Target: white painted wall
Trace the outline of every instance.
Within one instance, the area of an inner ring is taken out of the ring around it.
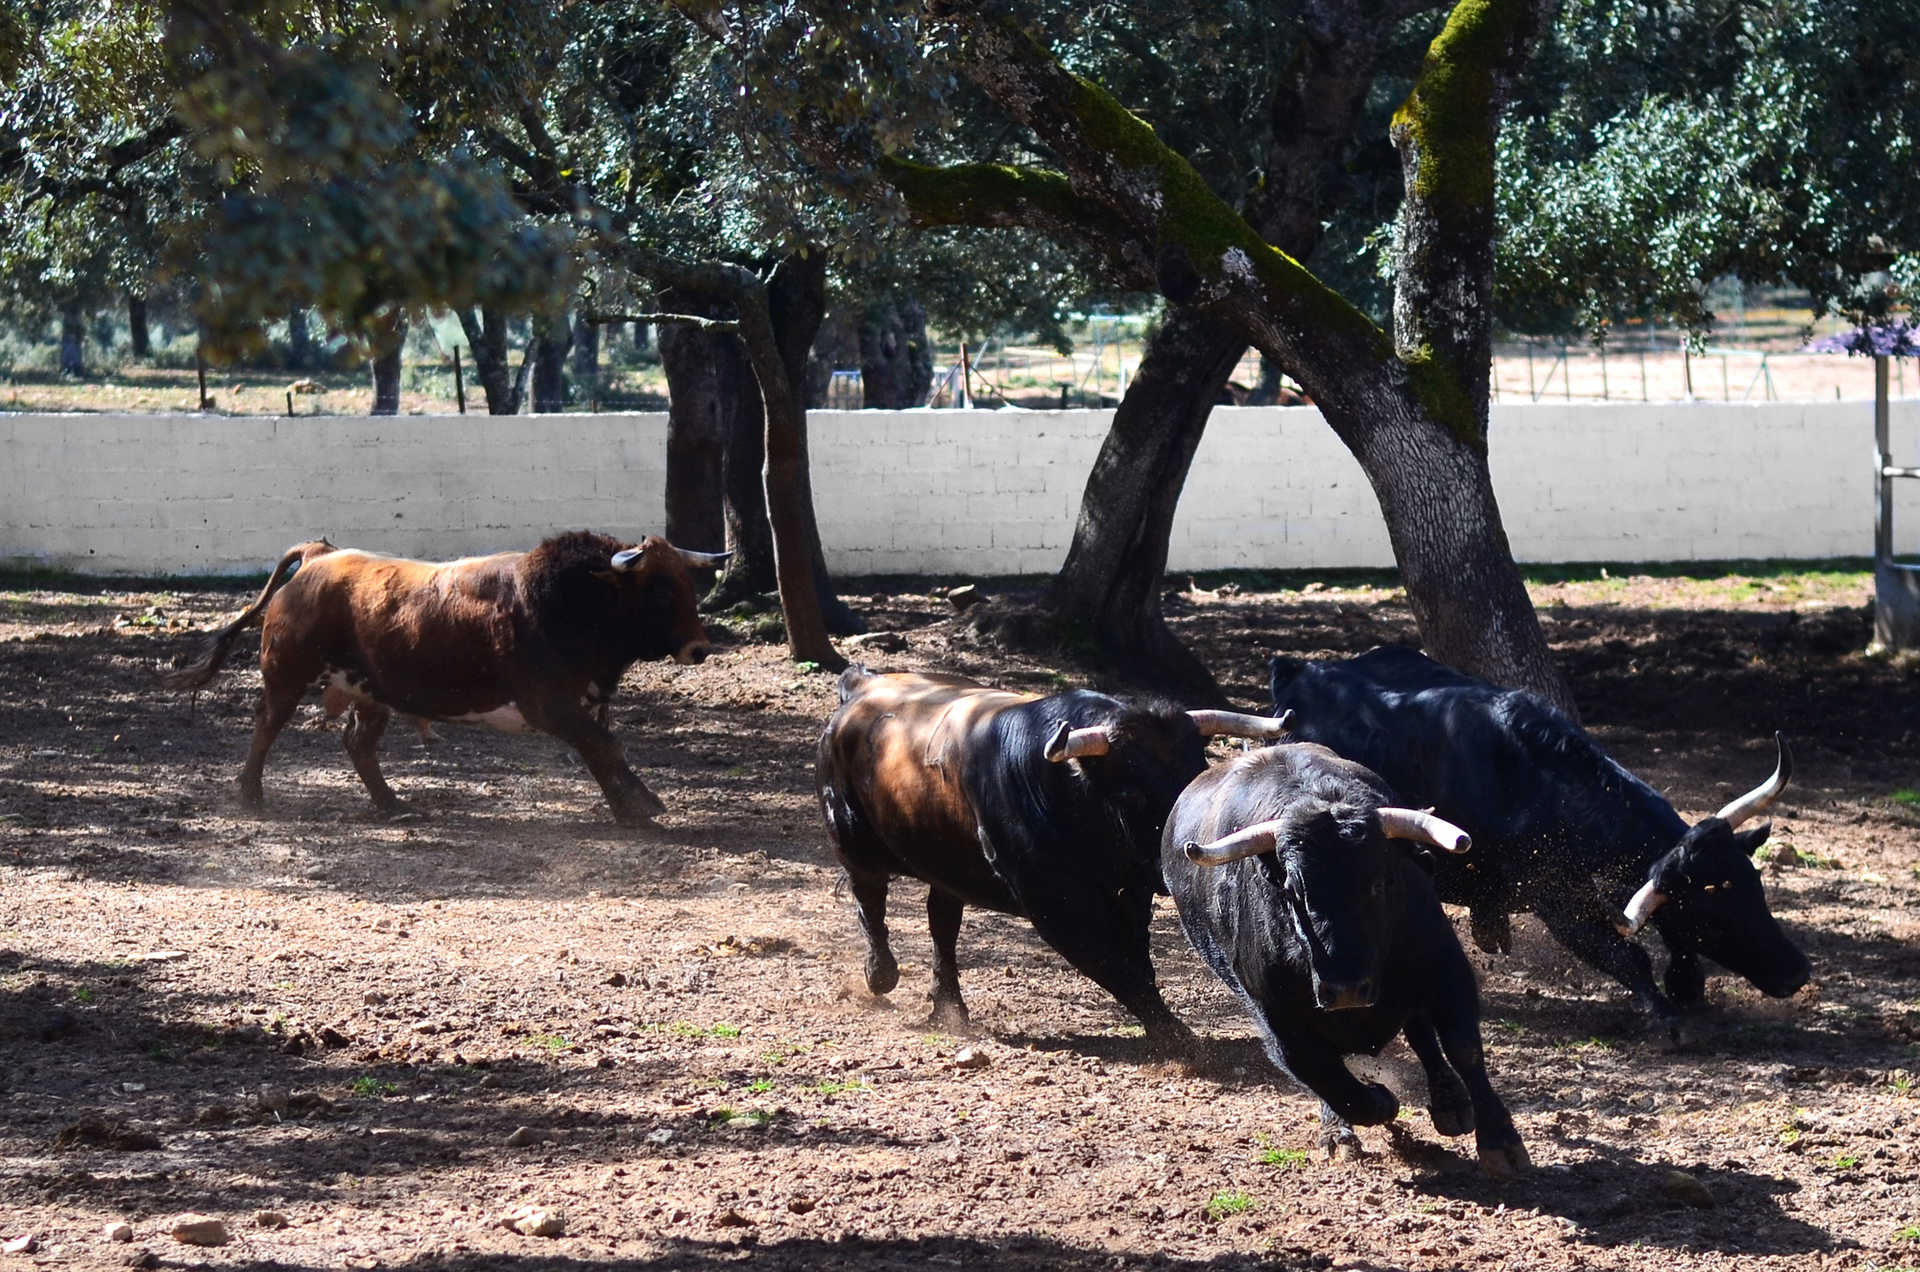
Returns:
[[[531,544],[552,530],[588,526],[632,537],[660,528],[664,495],[664,415],[328,418],[0,415],[0,563],[139,574],[260,572],[289,544],[324,534],[335,542],[433,559]],[[1872,542],[1871,407],[1853,404],[1544,404],[1495,407],[1492,470],[1515,554],[1524,561],[1652,561],[1746,557],[1807,558],[1868,554]],[[838,573],[1040,574],[1058,569],[1110,412],[815,412],[810,415],[815,499],[830,564]],[[1358,467],[1312,408],[1218,408],[1198,453],[1175,526],[1169,564],[1174,569],[1384,566],[1393,563],[1373,495]],[[1920,402],[1895,403],[1895,462],[1920,462]],[[1920,539],[1920,483],[1897,483],[1901,549]]]

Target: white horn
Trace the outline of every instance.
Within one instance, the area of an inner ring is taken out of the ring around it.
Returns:
[[[675,550],[686,564],[691,568],[716,568],[724,565],[734,553],[730,551],[711,553],[680,548],[676,546]]]
[[[1216,866],[1273,851],[1281,825],[1280,821],[1268,821],[1255,824],[1206,844],[1190,840],[1183,845],[1183,852],[1189,860],[1199,865]]]
[[[1293,712],[1289,709],[1278,718],[1274,718],[1222,710],[1192,710],[1187,713],[1202,736],[1224,736],[1263,740],[1275,740],[1285,735],[1290,729]]]
[[[644,545],[623,550],[613,555],[611,559],[611,567],[617,571],[627,571],[633,569],[642,557],[644,550]]]
[[[1472,844],[1471,837],[1462,829],[1426,811],[1382,805],[1375,811],[1382,831],[1389,838],[1421,842],[1455,854],[1468,852]]]
[[[1631,898],[1623,914],[1626,925],[1621,935],[1628,937],[1636,935],[1655,911],[1668,900],[1666,893],[1660,891],[1655,881],[1649,880]]]
[[[1109,752],[1112,740],[1105,726],[1074,729],[1064,720],[1055,726],[1043,745],[1043,756],[1051,762],[1058,763],[1074,758],[1101,756]]]
[[[1792,774],[1792,756],[1782,733],[1775,731],[1778,758],[1773,774],[1762,784],[1723,807],[1716,815],[1732,827],[1736,827],[1771,805],[1785,787]]]

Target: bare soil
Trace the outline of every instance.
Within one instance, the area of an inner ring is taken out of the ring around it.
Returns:
[[[1163,902],[1155,949],[1168,1002],[1215,1046],[1196,1062],[1151,1059],[1129,1018],[1010,918],[969,913],[960,948],[974,1037],[931,1032],[922,888],[896,886],[893,919],[904,980],[887,1000],[860,986],[863,945],[812,800],[812,743],[834,700],[832,678],[794,668],[778,647],[727,640],[703,667],[636,667],[614,718],[637,766],[670,807],[657,831],[621,831],[577,761],[555,741],[447,727],[437,745],[390,733],[387,770],[420,819],[377,821],[330,730],[293,727],[269,761],[267,815],[245,814],[232,793],[257,681],[243,659],[196,702],[148,688],[148,671],[241,601],[236,591],[131,591],[112,583],[0,594],[0,1240],[34,1236],[38,1251],[0,1256],[0,1267],[110,1268],[145,1250],[168,1266],[462,1269],[802,1267],[1871,1269],[1920,1264],[1920,817],[1913,812],[1920,687],[1912,665],[1870,657],[1862,576],[1598,579],[1537,585],[1536,598],[1591,726],[1622,759],[1698,816],[1765,775],[1774,727],[1794,738],[1800,770],[1776,821],[1768,894],[1815,964],[1815,984],[1784,1003],[1720,975],[1687,1049],[1658,1047],[1622,995],[1521,921],[1513,957],[1477,959],[1493,1079],[1513,1110],[1536,1167],[1516,1182],[1483,1178],[1466,1143],[1434,1135],[1408,1052],[1371,1062],[1412,1110],[1352,1164],[1317,1156],[1315,1103],[1275,1077],[1233,1001],[1194,958]],[[1175,621],[1244,706],[1264,705],[1266,654],[1344,654],[1413,635],[1401,594],[1369,585],[1259,590],[1248,583],[1174,592]],[[1022,688],[1064,683],[1062,668],[956,645],[925,585],[855,583],[858,608],[908,644],[876,665],[952,668]],[[169,1217],[186,1210],[224,1218],[228,1244],[191,1248],[168,1237]],[[521,1236],[499,1218],[525,1205],[561,1213],[563,1236]],[[103,1236],[115,1220],[132,1225],[131,1246]]]

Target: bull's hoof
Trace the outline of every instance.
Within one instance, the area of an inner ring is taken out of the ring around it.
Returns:
[[[1521,1142],[1516,1139],[1502,1146],[1480,1146],[1478,1150],[1479,1163],[1483,1172],[1492,1178],[1513,1178],[1531,1169],[1530,1158]]]
[[[963,1003],[957,1000],[936,999],[931,1013],[925,1022],[925,1028],[952,1035],[969,1035],[972,1031],[969,1014]]]
[[[665,811],[663,806],[658,806],[658,801],[654,801],[656,808],[651,812],[643,811],[632,806],[614,807],[612,811],[616,823],[624,827],[643,829],[657,829],[654,813]]]
[[[1463,1135],[1475,1130],[1475,1116],[1470,1102],[1463,1104],[1430,1105],[1429,1111],[1434,1128],[1438,1134],[1448,1137]]]
[[[1390,1122],[1397,1116],[1400,1106],[1398,1098],[1387,1086],[1376,1083],[1368,1083],[1363,1095],[1348,1112],[1347,1120],[1356,1125],[1378,1126]]]
[[[890,992],[897,986],[899,979],[899,970],[897,962],[891,955],[875,951],[869,953],[865,971],[866,981],[869,992],[875,995],[884,995]]]
[[[1170,1016],[1164,1021],[1159,1021],[1145,1026],[1145,1037],[1150,1051],[1159,1056],[1177,1056],[1194,1054],[1199,1048],[1199,1041],[1195,1034],[1181,1021]]]
[[[1703,970],[1697,962],[1675,962],[1669,966],[1664,977],[1664,986],[1669,997],[1674,1004],[1684,1007],[1698,1007],[1704,1003],[1706,978]]]
[[[1361,1160],[1366,1156],[1366,1152],[1357,1134],[1350,1125],[1324,1125],[1319,1136],[1319,1142],[1328,1160],[1352,1162]]]

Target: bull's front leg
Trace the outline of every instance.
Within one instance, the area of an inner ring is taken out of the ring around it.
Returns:
[[[598,722],[590,710],[576,702],[547,703],[529,712],[523,700],[522,706],[529,723],[574,747],[602,789],[617,822],[630,826],[648,826],[666,808],[627,764],[622,746],[609,730]]]
[[[1276,1028],[1269,1017],[1262,1022],[1269,1054],[1277,1066],[1322,1099],[1320,1143],[1329,1157],[1358,1157],[1362,1150],[1353,1125],[1383,1125],[1397,1116],[1400,1101],[1385,1085],[1359,1081],[1346,1066],[1343,1056],[1322,1040],[1305,1031]]]
[[[1436,1038],[1448,1064],[1467,1089],[1479,1163],[1487,1174],[1499,1177],[1511,1176],[1529,1168],[1529,1157],[1504,1102],[1492,1088],[1485,1066],[1483,1042],[1479,1025],[1479,1001],[1471,966],[1456,944],[1447,958],[1439,961],[1439,972],[1427,994],[1430,1008],[1417,1027],[1413,1019],[1406,1024],[1406,1034],[1425,1063],[1428,1059],[1417,1036],[1422,1032]]]

